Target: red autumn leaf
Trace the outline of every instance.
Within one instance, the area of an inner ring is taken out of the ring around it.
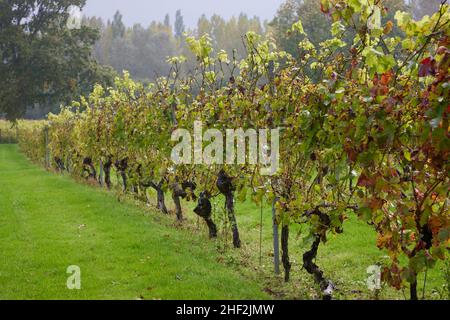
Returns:
[[[385,86],[389,84],[391,81],[393,77],[393,72],[391,71],[389,71],[387,72],[382,75],[380,83]]]
[[[380,209],[382,209],[384,205],[385,201],[383,199],[373,198],[370,202],[369,207],[374,211]]]
[[[374,85],[377,86],[379,83],[379,79],[378,74],[375,74],[373,80]]]
[[[358,182],[358,186],[365,187],[369,187],[374,185],[375,183],[373,178],[370,178],[364,173],[363,172],[359,178]]]
[[[324,4],[322,2],[321,5],[321,11],[325,14],[329,14],[330,11],[329,8],[325,8]]]
[[[346,150],[348,157],[351,162],[356,162],[358,155],[358,154],[354,149],[350,148]]]
[[[429,57],[425,59],[420,63],[419,72],[419,77],[425,77],[431,75],[435,75],[436,71],[436,62],[434,59],[434,58]]]
[[[428,224],[431,231],[432,231],[433,235],[437,235],[443,227],[443,223],[440,218],[436,216],[432,216],[429,220]]]
[[[383,101],[383,106],[384,106],[386,111],[388,114],[392,112],[393,111],[396,104],[396,100],[392,97],[389,97]]]
[[[383,95],[387,95],[389,93],[389,89],[388,86],[380,86],[380,93]]]

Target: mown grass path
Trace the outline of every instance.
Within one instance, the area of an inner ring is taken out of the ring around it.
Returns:
[[[247,280],[236,272],[217,262],[217,256],[213,243],[186,230],[179,230],[158,222],[159,214],[149,214],[132,204],[119,203],[113,194],[77,183],[70,178],[49,173],[32,164],[12,145],[0,145],[0,299],[253,299],[268,298],[257,283]],[[66,270],[71,264],[81,267],[81,290],[68,290],[66,286],[67,277]]]

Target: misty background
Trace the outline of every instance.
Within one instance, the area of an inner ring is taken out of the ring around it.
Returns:
[[[238,61],[247,56],[242,37],[249,32],[254,32],[277,43],[280,48],[295,56],[299,54],[298,44],[301,39],[286,32],[300,19],[310,39],[316,46],[331,37],[331,18],[320,11],[320,0],[192,0],[188,1],[182,0],[87,0],[83,12],[85,24],[100,31],[100,39],[96,42],[93,52],[94,57],[100,64],[110,66],[119,73],[128,70],[133,78],[143,81],[152,81],[161,76],[166,76],[169,71],[167,61],[168,57],[183,55],[188,58],[187,69],[195,64],[185,41],[185,35],[199,37],[207,33],[210,37],[215,51],[225,50],[231,58],[234,55]],[[431,14],[437,10],[441,0],[385,0],[385,5],[388,9],[386,20],[393,20],[396,10],[409,11],[418,19],[426,14]],[[352,40],[352,34],[347,37]]]
[[[197,64],[186,43],[186,36],[200,37],[208,33],[214,52],[225,51],[230,59],[235,58],[237,62],[247,57],[247,51],[244,45],[243,37],[249,32],[257,33],[263,40],[267,39],[276,44],[278,49],[286,51],[295,58],[300,58],[301,54],[298,44],[305,37],[297,33],[288,32],[297,21],[301,20],[310,41],[316,46],[331,38],[332,17],[321,12],[320,0],[162,0],[87,0],[86,5],[82,10],[82,23],[85,28],[79,32],[70,33],[74,39],[70,39],[56,29],[54,33],[62,39],[50,46],[44,42],[41,50],[29,51],[39,53],[48,51],[48,58],[30,57],[30,61],[42,61],[35,72],[45,77],[43,94],[37,85],[35,94],[22,103],[27,105],[26,118],[42,118],[49,112],[58,112],[60,104],[77,98],[82,94],[89,93],[95,83],[111,84],[115,76],[128,71],[133,79],[146,83],[151,82],[160,77],[169,75],[170,67],[167,61],[169,57],[182,56],[188,58],[180,73],[180,77],[193,70]],[[439,7],[441,0],[383,0],[388,12],[383,22],[394,21],[394,16],[397,10],[410,12],[415,19],[435,13]],[[354,31],[349,30],[344,40],[350,46]],[[304,71],[309,75],[311,79],[315,79],[315,71],[306,66]],[[72,59],[74,65],[66,64],[67,56],[76,54],[81,55]],[[44,62],[49,64],[48,74],[43,74],[41,66]],[[55,48],[65,40],[68,44],[56,53]],[[23,97],[22,92],[15,95],[7,92],[6,97]],[[393,32],[400,36],[405,36],[395,26]],[[31,42],[25,37],[22,42],[23,47]],[[55,71],[53,66],[60,66],[61,70]],[[19,83],[16,88],[19,93],[22,87]],[[75,45],[82,43],[83,51]],[[49,37],[48,41],[55,41],[56,37]],[[8,105],[17,105],[17,102],[8,102]],[[70,81],[65,79],[69,73]],[[72,46],[77,47],[67,51]]]
[[[210,18],[213,14],[218,14],[227,19],[238,15],[243,12],[250,16],[257,16],[262,20],[268,20],[272,19],[280,5],[285,1],[283,0],[181,0],[88,0],[84,9],[83,13],[88,16],[97,16],[103,18],[104,20],[111,19],[118,9],[123,15],[124,24],[128,26],[139,23],[145,26],[149,25],[151,21],[157,20],[162,21],[167,13],[174,15],[177,10],[181,10],[183,14],[185,23],[188,28],[195,28],[200,17],[203,14]]]

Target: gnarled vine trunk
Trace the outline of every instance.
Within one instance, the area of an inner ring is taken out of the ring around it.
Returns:
[[[312,245],[310,250],[303,255],[303,266],[308,273],[314,276],[315,281],[319,286],[321,290],[323,296],[323,300],[331,300],[333,294],[334,288],[334,284],[329,280],[325,278],[323,272],[314,262],[316,258],[321,239],[319,235],[315,235],[315,240]]]
[[[234,209],[234,196],[232,192],[229,193],[225,195],[226,199],[226,206],[228,217],[228,219],[231,225],[233,237],[233,244],[235,248],[240,248],[241,246],[241,242],[238,227]]]
[[[228,219],[230,223],[232,228],[233,238],[233,244],[235,248],[241,248],[241,242],[237,222],[234,209],[234,194],[235,188],[232,183],[232,178],[227,175],[224,170],[221,170],[218,175],[217,186],[220,192],[224,195],[226,200],[225,204],[228,216]]]
[[[57,157],[55,157],[54,160],[57,166],[57,169],[61,172],[66,170],[64,163],[64,162],[61,158]]]
[[[163,180],[162,180],[157,184],[153,183],[150,183],[150,187],[152,187],[157,193],[157,208],[162,212],[165,214],[168,214],[168,212],[167,208],[165,204],[165,196],[164,192],[162,188]]]
[[[126,158],[119,161],[116,161],[115,165],[122,179],[123,185],[123,191],[125,192],[127,189],[127,178],[126,171],[128,168],[128,159]]]
[[[177,219],[178,221],[182,221],[183,220],[183,216],[181,203],[181,199],[182,199],[186,198],[187,194],[187,192],[181,188],[181,186],[177,183],[175,183],[172,187],[172,198],[174,202]]]
[[[292,266],[290,262],[289,253],[289,248],[288,250],[289,244],[289,225],[285,224],[284,224],[282,228],[281,238],[282,256],[282,261],[285,272],[285,282],[289,282],[290,278],[290,271]]]
[[[182,209],[181,204],[180,195],[179,197],[176,193],[172,193],[172,197],[175,205],[175,209],[177,218],[178,221],[182,221],[183,219]]]
[[[107,161],[103,164],[104,174],[104,180],[106,185],[108,189],[111,189],[111,168],[113,164],[112,161],[111,157],[108,157]]]
[[[217,238],[217,227],[216,225],[211,218],[211,217],[204,219],[208,227],[209,231],[209,237],[212,238],[210,239]]]
[[[410,284],[410,298],[412,301],[416,301],[419,300],[417,290],[417,276],[415,276],[415,280],[414,282]]]
[[[92,179],[97,180],[97,173],[92,161],[92,159],[88,157],[87,157],[83,159],[83,172],[88,174],[87,179]]]
[[[212,206],[210,200],[210,195],[206,192],[202,192],[199,197],[197,207],[193,210],[196,214],[204,219],[207,225],[209,230],[209,234],[210,238],[217,238],[217,228],[211,217],[212,213]]]

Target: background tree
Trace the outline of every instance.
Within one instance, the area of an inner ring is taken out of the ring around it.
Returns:
[[[171,28],[170,17],[169,13],[168,15],[167,13],[164,20],[164,24],[167,28]]]
[[[15,0],[8,1],[0,0],[0,53],[1,57],[0,70],[0,78],[2,82],[0,89],[0,114],[5,114],[7,118],[13,120],[24,115],[28,107],[38,105],[55,108],[62,102],[68,102],[80,94],[91,91],[93,82],[108,82],[110,74],[107,70],[97,65],[91,58],[92,47],[98,38],[98,32],[94,29],[86,26],[70,30],[67,26],[71,6],[82,7],[86,4],[84,0],[23,1]]]
[[[168,20],[164,22],[153,22],[147,27],[137,24],[130,28],[123,26],[125,29],[121,31],[122,36],[117,36],[117,26],[122,24],[121,13],[116,13],[114,21],[105,25],[101,19],[94,18],[84,19],[84,23],[91,27],[95,27],[101,29],[101,38],[96,44],[93,52],[96,60],[103,64],[111,66],[120,73],[125,70],[129,71],[132,76],[136,79],[144,81],[153,80],[162,75],[167,75],[169,68],[166,62],[167,57],[177,55],[178,51],[178,44],[172,33],[172,29]]]
[[[409,2],[409,6],[414,18],[416,19],[420,19],[424,16],[427,15],[431,15],[439,10],[440,5],[442,1],[440,0],[410,0]]]
[[[112,22],[104,22],[101,18],[91,17],[84,17],[83,24],[101,31],[101,37],[95,44],[93,52],[95,58],[99,63],[110,66],[120,73],[124,70],[128,71],[133,78],[144,81],[155,80],[160,76],[167,76],[170,67],[167,63],[167,57],[182,55],[188,57],[188,62],[180,72],[182,74],[192,70],[196,64],[196,59],[184,42],[177,38],[183,35],[185,29],[181,12],[177,13],[177,21],[173,31],[170,18],[167,14],[162,22],[153,21],[147,26],[136,24],[131,27],[124,26],[122,20],[122,13],[116,13]],[[232,17],[228,20],[216,14],[209,18],[205,15],[201,16],[195,29],[186,31],[190,35],[200,37],[206,34],[210,36],[214,51],[218,52],[224,50],[231,59],[234,55],[238,61],[246,56],[247,51],[244,45],[243,36],[250,31],[260,35],[264,34],[265,30],[259,18],[255,17],[249,18],[246,14],[241,14],[237,17]]]
[[[269,25],[271,29],[271,33],[279,46],[284,50],[292,55],[296,55],[300,38],[292,37],[288,32],[291,28],[293,24],[299,20],[297,13],[298,4],[299,4],[297,0],[288,0],[280,6],[275,17]]]
[[[177,10],[175,20],[175,27],[174,25],[175,31],[175,36],[177,39],[181,39],[183,36],[184,31],[185,33],[185,28],[184,21],[183,17],[181,13],[181,10]]]
[[[122,15],[118,10],[115,14],[111,25],[113,37],[116,38],[121,38],[124,36],[125,32],[125,25],[123,23],[122,19],[123,17]]]

